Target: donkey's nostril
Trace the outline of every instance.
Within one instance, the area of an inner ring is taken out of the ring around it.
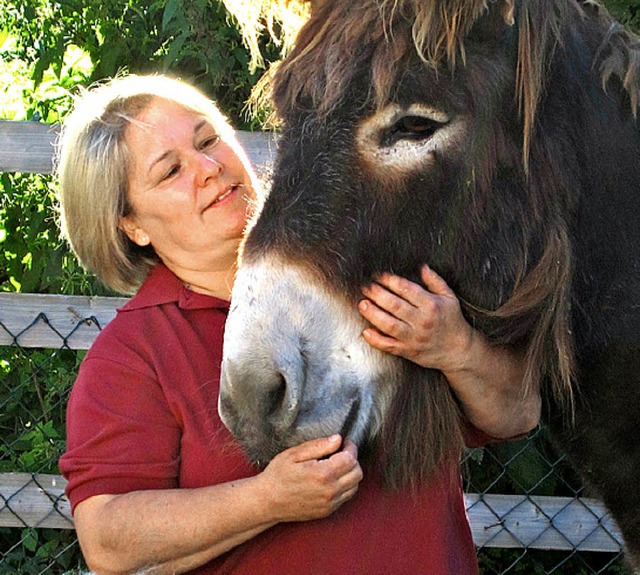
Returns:
[[[297,417],[300,397],[299,392],[301,382],[299,381],[295,372],[290,373],[276,372],[265,395],[263,408],[268,420],[274,428],[282,430],[287,429],[293,426]]]
[[[287,407],[287,382],[283,374],[276,374],[276,383],[272,389],[267,394],[265,398],[265,406],[266,412],[269,417],[278,417],[280,413],[286,411]]]

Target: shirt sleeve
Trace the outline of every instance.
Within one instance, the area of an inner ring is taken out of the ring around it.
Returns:
[[[84,499],[97,494],[120,494],[138,490],[172,488],[178,485],[180,443],[181,431],[168,405],[163,392],[151,368],[137,357],[104,357],[90,352],[81,366],[67,409],[67,451],[60,460],[60,469],[68,481],[66,490],[73,509]]]
[[[464,419],[463,426],[463,435],[465,444],[467,448],[478,448],[483,447],[491,443],[498,443],[518,440],[526,437],[528,433],[521,434],[507,438],[498,438],[490,435],[476,428],[468,421]]]

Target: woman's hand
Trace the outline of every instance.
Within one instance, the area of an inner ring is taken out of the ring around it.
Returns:
[[[446,282],[435,272],[425,265],[420,272],[424,287],[399,276],[385,274],[362,291],[366,297],[359,305],[360,312],[373,326],[364,330],[363,337],[373,347],[408,359],[424,367],[439,369],[445,372],[463,367],[466,362],[474,331],[463,317],[458,299]]]
[[[326,517],[355,495],[363,474],[357,459],[357,446],[351,441],[346,439],[341,449],[342,438],[338,435],[327,438],[315,439],[283,451],[272,460],[260,476],[265,483],[266,493],[273,507],[275,518],[279,521],[302,521]]]
[[[427,266],[420,271],[424,287],[398,276],[385,274],[363,290],[365,297],[359,304],[360,313],[373,326],[363,331],[363,337],[373,347],[410,360],[423,367],[438,369],[444,374],[462,409],[471,424],[494,438],[510,438],[530,431],[538,425],[541,409],[539,388],[524,388],[524,360],[521,352],[509,348],[492,345],[484,335],[470,326],[462,314],[458,298],[444,280]]]
[[[282,452],[258,475],[212,486],[193,489],[146,490],[117,495],[99,495],[88,498],[78,505],[74,513],[76,529],[86,560],[93,571],[108,575],[130,573],[153,566],[148,572],[159,575],[181,573],[194,569],[282,521],[304,521],[328,516],[355,494],[362,476],[355,445],[347,439],[342,447],[340,435],[307,442]]]

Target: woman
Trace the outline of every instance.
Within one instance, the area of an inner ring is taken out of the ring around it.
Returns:
[[[235,269],[236,253],[258,184],[232,131],[214,105],[193,88],[167,77],[121,77],[84,95],[65,124],[59,161],[61,220],[64,233],[83,264],[109,286],[124,293],[138,292],[99,336],[81,366],[67,410],[68,449],[59,464],[66,477],[79,540],[89,567],[99,573],[268,573],[422,573],[460,575],[477,573],[474,550],[465,516],[457,462],[446,469],[421,493],[386,493],[373,469],[361,470],[355,445],[336,436],[314,440],[282,452],[261,472],[250,466],[219,420],[216,409],[223,330]],[[431,292],[395,276],[386,276],[367,290],[360,310],[373,326],[363,334],[371,344],[430,366],[449,369],[472,421],[486,433],[504,437],[527,431],[536,425],[540,402],[536,392],[521,398],[518,385],[522,375],[519,358],[505,350],[493,349],[464,322],[455,296],[435,273],[425,268],[424,279]],[[487,359],[492,360],[492,373],[485,369]]]

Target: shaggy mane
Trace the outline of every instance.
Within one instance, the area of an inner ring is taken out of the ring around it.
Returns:
[[[393,88],[398,62],[415,53],[429,66],[453,69],[465,60],[465,40],[475,23],[488,10],[489,0],[387,0],[369,1],[315,0],[224,0],[225,5],[238,21],[249,49],[253,66],[263,65],[257,42],[259,35],[267,30],[271,37],[281,44],[284,61],[276,63],[264,76],[254,92],[254,105],[263,105],[275,95],[281,114],[295,107],[301,97],[308,98],[320,114],[326,114],[348,95],[348,87],[355,74],[365,66],[372,66],[372,95],[377,106],[387,101]],[[602,6],[593,0],[568,1],[564,0],[498,0],[506,22],[515,24],[518,32],[518,59],[515,97],[518,103],[523,123],[523,157],[527,167],[532,137],[535,131],[537,109],[545,84],[545,75],[556,48],[561,45],[565,25],[572,18],[583,18],[587,13],[599,20],[607,32],[594,65],[599,67],[605,89],[611,78],[617,78],[628,93],[634,117],[640,102],[640,42],[614,20]],[[364,45],[372,45],[371,52],[362,51]]]

